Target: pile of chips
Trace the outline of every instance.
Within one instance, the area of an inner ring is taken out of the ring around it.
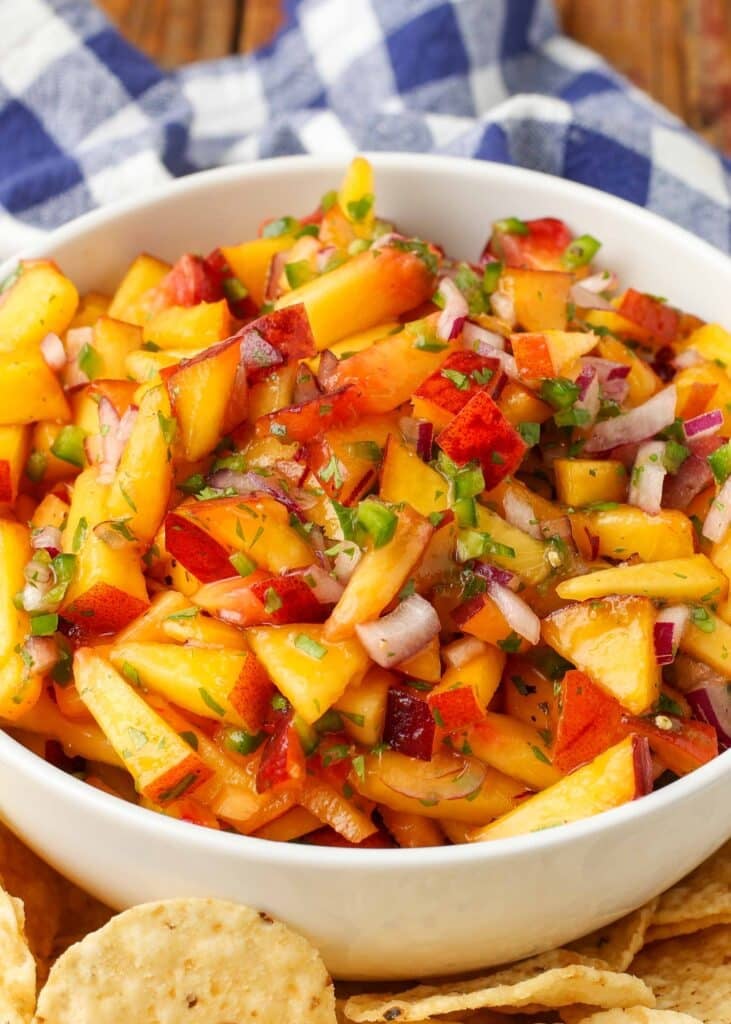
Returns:
[[[319,954],[307,939],[262,912],[221,900],[186,898],[141,905],[116,915],[57,874],[0,825],[0,872],[5,888],[0,890],[0,1024],[280,1024],[365,1024],[369,1022],[497,1024],[731,1024],[731,842],[668,892],[617,922],[566,947],[475,976],[453,978],[387,993],[372,992],[373,986],[353,983],[334,985]]]

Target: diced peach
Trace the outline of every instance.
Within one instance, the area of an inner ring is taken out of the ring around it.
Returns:
[[[332,428],[353,425],[357,417],[360,393],[356,387],[349,386],[338,391],[321,395],[306,402],[273,412],[259,418],[256,423],[256,435],[262,438],[271,434],[283,438],[286,442],[307,442],[321,433]]]
[[[71,321],[78,305],[78,293],[72,282],[60,272],[55,263],[47,260],[38,260],[21,264],[21,272],[10,288],[4,293],[0,302],[0,352],[20,354],[21,350],[36,350],[43,338],[50,332],[63,335]]]
[[[578,507],[601,502],[625,502],[627,493],[628,475],[623,463],[617,460],[598,460],[575,458],[555,459],[553,466],[555,472],[557,496],[560,502],[574,507]]]
[[[256,306],[261,306],[264,301],[267,282],[272,259],[277,253],[286,251],[295,243],[294,235],[284,234],[276,237],[254,239],[235,246],[224,246],[221,250],[229,266],[248,291]]]
[[[513,230],[513,225],[499,222],[494,225],[489,244],[489,252],[510,267],[551,270],[561,270],[564,253],[572,240],[572,235],[566,224],[560,219],[549,217],[527,220],[519,225],[520,231]]]
[[[598,556],[625,560],[636,554],[645,562],[690,557],[694,552],[694,534],[691,522],[682,512],[671,510],[662,510],[656,515],[651,515],[634,506],[619,504],[616,508],[569,513],[573,538],[583,557],[591,561]]]
[[[245,420],[248,407],[246,373],[242,360],[240,339],[235,337],[210,347],[200,354],[165,371],[165,380],[172,409],[179,426],[179,441],[185,458],[193,462],[214,449],[221,437]]]
[[[552,416],[553,410],[549,405],[538,398],[533,391],[510,379],[503,388],[497,401],[498,406],[509,423],[516,427],[523,423],[530,422],[543,423]]]
[[[397,504],[406,501],[424,516],[443,511],[448,507],[448,484],[444,477],[421,460],[414,450],[406,445],[396,436],[392,434],[387,443],[382,466],[379,493],[382,499]]]
[[[231,317],[226,299],[216,302],[205,302],[189,307],[172,306],[158,312],[145,323],[142,333],[144,341],[158,346],[163,349],[199,349],[208,347],[225,339],[231,334]]]
[[[589,763],[548,788],[524,801],[514,810],[483,828],[474,831],[470,837],[472,841],[491,840],[538,831],[590,817],[638,798],[650,792],[652,787],[652,770],[648,743],[644,737],[631,735]]]
[[[353,635],[357,624],[375,620],[401,589],[412,570],[424,552],[434,529],[431,524],[407,504],[399,513],[396,528],[391,540],[379,548],[373,548],[365,553],[357,565],[339,601],[325,624],[324,635],[331,641],[342,640]]]
[[[558,704],[554,688],[554,682],[541,673],[531,661],[518,657],[511,657],[505,667],[503,694],[505,712],[514,718],[533,726],[543,733],[547,737],[554,738],[558,719]]]
[[[70,409],[58,379],[38,351],[27,350],[0,355],[0,425],[22,425],[41,420],[45,421],[56,420],[68,422],[70,418]]]
[[[165,638],[181,643],[206,648],[223,648],[236,651],[247,651],[248,646],[243,632],[237,627],[206,615],[185,614],[182,616],[172,613],[163,619],[160,625],[161,631]]]
[[[47,693],[42,692],[37,701],[30,709],[24,710],[22,717],[16,724],[28,734],[33,734],[40,737],[53,739],[62,745],[65,754],[70,757],[80,756],[92,761],[120,768],[123,763],[94,719],[90,721],[71,720],[62,715],[58,706]]]
[[[505,418],[497,405],[486,393],[479,391],[438,435],[437,444],[460,467],[474,460],[480,461],[486,489],[491,489],[507,476],[513,474],[519,467],[527,448],[521,436]]]
[[[254,833],[256,837],[275,841],[288,842],[298,839],[312,832],[321,828],[321,820],[303,807],[298,806],[292,808],[273,821],[265,825]]]
[[[440,369],[424,380],[414,392],[412,401],[415,418],[430,420],[437,430],[445,428],[474,395],[483,390],[492,396],[501,376],[501,367],[498,359],[481,356],[474,352],[464,350],[451,353]]]
[[[516,636],[501,610],[487,592],[472,598],[455,610],[452,617],[455,624],[462,631],[492,645],[507,645],[510,650],[515,643],[515,649],[524,650],[529,646],[525,640]]]
[[[573,274],[555,271],[510,268],[503,271],[498,286],[498,292],[512,300],[517,323],[526,331],[532,332],[553,329],[561,331],[565,330],[567,319],[567,307],[570,289],[573,282]]]
[[[80,648],[74,656],[74,673],[79,693],[125,766],[133,777],[138,791],[155,802],[163,804],[195,791],[212,773],[192,749],[105,660],[89,648]]]
[[[675,603],[692,603],[704,600],[723,600],[728,592],[728,581],[725,575],[717,570],[705,555],[700,554],[682,558],[658,561],[647,564],[623,565],[601,570],[566,580],[558,585],[557,592],[562,599],[584,601],[616,594],[621,595],[639,595]]]
[[[307,777],[298,798],[303,807],[320,819],[322,823],[328,825],[350,842],[359,843],[378,831],[378,826],[337,789],[332,785],[320,779]]]
[[[337,268],[292,291],[278,300],[277,309],[303,301],[307,312],[318,349],[324,349],[344,338],[347,334],[368,329],[414,308],[431,296],[434,289],[434,276],[417,253],[386,246],[376,253],[368,251],[355,256]]]
[[[392,810],[391,808],[381,807],[379,813],[388,830],[401,848],[422,848],[436,846],[444,845],[444,833],[438,823],[419,814],[408,813]]]
[[[650,334],[646,329],[623,316],[618,311],[601,309],[585,309],[583,313],[583,319],[592,328],[597,327],[603,335],[608,334],[621,341],[635,341],[646,346],[650,341]]]
[[[586,354],[596,347],[599,338],[591,332],[587,333],[552,330],[546,330],[540,333],[511,334],[510,338],[515,358],[521,376],[527,383],[564,375],[579,357]]]
[[[202,717],[228,722],[241,727],[253,735],[259,732],[264,722],[274,690],[266,674],[251,652],[148,642],[116,643],[110,655],[112,664],[122,672],[125,665],[132,667],[144,685],[160,693],[174,703]]]
[[[126,377],[126,358],[132,352],[140,348],[142,341],[142,331],[140,327],[102,315],[93,325],[93,338],[90,344],[88,363],[85,363],[90,379],[117,379]]]
[[[497,648],[491,646],[461,666],[454,666],[447,669],[440,683],[431,690],[426,699],[438,725],[449,731],[462,728],[484,718],[487,707],[499,686],[505,661],[505,654]]]
[[[662,381],[647,362],[639,358],[627,345],[613,337],[601,337],[598,347],[598,354],[603,358],[630,366],[630,372],[627,378],[629,389],[629,404],[634,407],[645,402],[661,389],[664,385]]]
[[[369,665],[369,659],[358,641],[353,639],[334,642],[327,637],[322,626],[307,623],[284,626],[266,626],[250,628],[247,632],[247,637],[254,652],[276,686],[287,698],[301,717],[309,724],[315,721],[339,700],[349,685],[357,683],[364,675]]]
[[[532,726],[506,715],[487,712],[484,718],[470,726],[466,731],[455,738],[455,744],[459,750],[463,741],[476,757],[505,774],[517,779],[535,790],[545,789],[559,780],[562,773],[553,765],[550,749],[541,733]]]
[[[352,426],[340,428],[334,427],[309,444],[308,459],[310,468],[318,475],[321,485],[330,496],[335,497],[342,504],[352,504],[369,491],[375,481],[382,456],[382,450],[390,440],[390,436],[398,430],[398,418],[394,413],[378,416],[366,416]]]
[[[25,467],[29,445],[29,429],[24,426],[5,426],[0,428],[0,504],[14,504],[18,495],[20,481]]]
[[[154,290],[163,280],[171,269],[170,265],[146,254],[142,254],[135,259],[127,271],[111,300],[107,313],[109,317],[142,326],[150,314]]]
[[[499,545],[504,545],[509,551],[502,553],[490,553],[490,560],[499,566],[517,574],[527,582],[533,584],[541,583],[552,570],[546,556],[547,544],[534,538],[506,521],[494,511],[482,505],[477,506],[477,529]]]
[[[379,666],[372,666],[361,680],[349,685],[333,707],[342,715],[344,731],[357,742],[368,748],[376,745],[382,740],[386,712],[388,691],[396,682],[396,676]]]
[[[643,294],[631,288],[625,292],[619,305],[619,314],[644,328],[650,335],[656,345],[670,344],[676,340],[679,324],[679,315],[677,311],[654,296]]]
[[[441,670],[440,647],[438,637],[434,637],[421,651],[398,664],[398,671],[413,678],[432,683],[438,683],[441,677]]]
[[[588,674],[593,681],[618,700],[626,710],[634,714],[644,714],[654,706],[660,694],[660,671],[656,661],[653,635],[656,612],[648,597],[610,597],[585,604],[572,604],[554,612],[542,622],[543,639],[560,654]]]

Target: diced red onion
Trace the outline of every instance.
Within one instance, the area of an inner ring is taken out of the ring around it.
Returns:
[[[317,377],[318,384],[323,391],[328,392],[340,387],[337,380],[337,372],[339,364],[339,359],[331,350],[327,349],[321,352],[318,366]]]
[[[487,586],[489,595],[502,613],[512,630],[533,645],[537,645],[540,640],[540,621],[538,617],[523,599],[506,587],[496,583],[492,583]]]
[[[606,271],[601,271],[582,279],[579,283],[582,288],[596,295],[601,293],[614,291],[618,286],[619,281],[617,276],[614,272]]]
[[[122,532],[117,528],[120,522],[113,520],[106,520],[95,525],[93,529],[94,534],[109,547],[118,551],[136,545],[136,538],[130,533],[126,535],[126,531]]]
[[[69,329],[66,334],[66,341],[67,363],[65,372],[64,383],[66,388],[72,388],[89,382],[88,376],[80,367],[78,361],[79,354],[86,344],[92,345],[94,340],[93,328],[87,326]]]
[[[30,672],[34,675],[46,675],[57,663],[59,659],[58,645],[54,637],[31,637],[27,638],[23,646],[28,659]]]
[[[306,463],[300,461],[296,459],[276,459],[274,462],[274,467],[281,477],[294,487],[301,487],[308,470]]]
[[[468,304],[463,294],[452,280],[445,277],[440,282],[438,292],[444,302],[444,306],[437,322],[436,330],[438,337],[445,341],[449,341],[459,336],[469,312]]]
[[[462,331],[462,337],[464,346],[480,352],[479,345],[488,345],[491,349],[495,349],[499,351],[504,351],[505,347],[505,339],[500,334],[490,331],[479,325],[467,320],[464,325]]]
[[[385,233],[377,238],[373,243],[371,247],[371,251],[377,251],[390,245],[395,241],[408,241],[408,237],[395,231],[391,231]]]
[[[658,614],[654,628],[654,644],[657,663],[661,665],[671,664],[674,660],[682,635],[690,615],[688,607],[684,605],[667,607]]]
[[[575,407],[583,410],[589,415],[591,424],[595,422],[600,409],[600,387],[598,375],[594,367],[587,366],[582,368],[576,383],[580,390],[580,394],[575,403]]]
[[[620,406],[625,402],[629,394],[629,381],[625,378],[607,380],[601,387],[604,397],[608,400],[616,402]]]
[[[483,561],[476,561],[473,565],[473,572],[477,575],[489,582],[494,582],[512,589],[517,589],[520,585],[520,579],[514,574],[507,570]]]
[[[270,263],[266,282],[264,299],[268,302],[273,301],[279,296],[279,285],[289,253],[287,250],[276,253],[272,258]]]
[[[404,600],[390,613],[377,620],[356,625],[356,632],[361,643],[373,660],[384,668],[388,668],[406,660],[419,652],[440,632],[441,627],[439,618],[432,605],[418,594],[414,594]]]
[[[673,358],[672,365],[678,370],[692,367],[704,363],[705,361],[702,355],[696,349],[688,348]]]
[[[454,641],[442,648],[442,656],[446,664],[450,667],[460,668],[468,662],[488,651],[488,645],[484,642],[475,637],[468,635]]]
[[[59,336],[53,332],[49,332],[40,343],[40,350],[44,360],[53,371],[58,372],[66,365],[67,358],[64,346]]]
[[[351,577],[358,563],[362,557],[362,551],[353,541],[340,541],[327,550],[337,549],[331,556],[333,560],[333,571],[336,579],[343,584],[347,583]]]
[[[608,419],[596,424],[584,448],[585,453],[604,452],[619,445],[637,441],[644,441],[667,427],[674,421],[677,397],[676,387],[669,386],[635,408],[614,418]]]
[[[318,565],[314,564],[300,572],[302,577],[311,588],[314,595],[321,604],[335,604],[343,593],[344,587],[332,574],[326,571]]]
[[[315,259],[316,267],[318,273],[323,273],[327,270],[328,265],[332,258],[337,252],[336,246],[326,246],[318,252]]]
[[[466,344],[466,328],[473,325],[466,324],[462,334],[462,343],[465,348],[487,358],[492,358],[498,361],[503,372],[511,379],[516,380],[520,379],[517,365],[513,356],[504,350],[505,342],[501,335],[496,335],[502,343],[502,347],[497,347],[481,337]],[[501,389],[499,383],[493,390],[493,394],[497,394]],[[492,332],[483,332],[489,334]]]
[[[497,290],[490,296],[491,308],[495,315],[504,323],[510,327],[514,326],[516,322],[516,316],[513,296],[504,292]]]
[[[507,490],[503,500],[503,511],[505,519],[511,524],[532,537],[541,539],[540,525],[530,504],[523,498],[511,490]]]
[[[731,749],[731,683],[728,679],[720,682],[709,683],[685,693],[685,695],[697,718],[713,726],[717,731],[720,750]]]
[[[718,542],[723,539],[731,522],[731,477],[729,477],[723,485],[711,504],[702,528],[702,536],[714,542]]]
[[[703,413],[685,421],[683,425],[684,434],[687,440],[695,440],[701,437],[708,436],[717,433],[723,424],[723,415],[720,409],[714,409]]]
[[[655,515],[661,511],[664,481],[667,471],[663,461],[666,447],[664,442],[653,441],[642,444],[638,450],[633,469],[630,476],[628,503],[640,508],[648,514]]]
[[[46,526],[34,529],[31,534],[31,544],[32,548],[38,550],[40,549],[47,550],[52,558],[61,551],[62,545],[62,534],[60,529],[54,526],[46,525]]]
[[[24,567],[24,577],[27,582],[35,584],[41,587],[54,581],[54,571],[50,564],[38,558],[32,558]]]
[[[415,445],[417,454],[422,460],[427,462],[431,459],[434,427],[430,421],[417,419],[410,417],[402,417],[399,421],[399,426],[404,437],[407,442]]]
[[[631,370],[631,366],[599,357],[591,356],[585,356],[580,359],[582,367],[589,366],[595,369],[601,384],[605,384],[608,380],[623,379],[627,377]]]
[[[562,540],[573,550],[575,550],[575,544],[573,538],[573,533],[571,527],[571,522],[568,516],[564,515],[548,520],[541,520],[540,525],[541,537],[549,539],[553,537],[558,537]]]
[[[379,780],[392,791],[404,796],[430,805],[468,797],[479,790],[485,780],[487,769],[485,765],[475,759],[463,759],[449,754],[438,752],[429,760],[419,760],[386,750],[379,760],[377,770]],[[445,808],[445,818],[449,809]]]
[[[317,380],[307,367],[306,364],[300,364],[297,371],[292,399],[292,403],[296,405],[318,398],[322,392]]]
[[[207,481],[211,487],[223,490],[231,489],[242,495],[248,495],[258,493],[266,494],[278,501],[290,511],[299,515],[305,507],[311,507],[316,500],[302,491],[285,490],[280,481],[272,477],[267,477],[251,471],[243,473],[228,469],[221,469],[212,474]]]
[[[575,305],[584,309],[611,310],[615,309],[611,303],[600,295],[586,288],[584,281],[573,284],[570,290],[570,299]]]
[[[99,403],[100,441],[100,456],[98,478],[100,483],[107,484],[112,482],[127,443],[130,437],[138,415],[138,408],[132,405],[127,409],[121,419],[112,404],[106,396],[102,396]]]
[[[55,582],[55,577],[51,568],[47,565],[34,559],[25,566],[24,573],[26,581],[21,593],[20,601],[24,610],[29,613],[38,612],[51,612],[56,610],[57,604],[49,601],[47,597]]]

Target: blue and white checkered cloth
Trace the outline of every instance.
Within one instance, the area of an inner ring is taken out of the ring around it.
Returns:
[[[656,211],[731,252],[731,164],[606,65],[598,56],[559,34],[550,0],[287,0],[288,25],[272,44],[253,55],[197,64],[167,75],[124,41],[96,7],[84,0],[0,0],[0,256],[15,252],[43,232],[96,207],[183,174],[217,165],[303,152],[349,155],[360,150],[432,151],[522,165],[598,187]]]

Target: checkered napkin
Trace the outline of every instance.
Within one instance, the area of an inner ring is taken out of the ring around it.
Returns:
[[[550,0],[287,0],[288,23],[273,44],[252,55],[196,64],[167,75],[124,41],[95,6],[84,0],[0,0],[0,256],[12,253],[50,229],[93,208],[183,174],[216,165],[300,152],[350,154],[360,150],[430,151],[522,165],[598,187],[652,209],[731,252],[731,163],[683,127],[678,120],[616,74],[599,57],[559,34]]]

